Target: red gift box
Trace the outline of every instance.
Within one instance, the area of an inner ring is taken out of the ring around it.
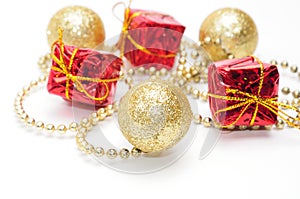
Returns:
[[[111,54],[104,54],[94,50],[78,48],[71,46],[63,45],[60,41],[54,44],[52,51],[52,57],[53,59],[47,87],[49,93],[58,95],[69,101],[75,100],[76,101],[97,106],[105,106],[113,103],[117,81],[119,77],[122,64],[123,64],[121,59]]]
[[[252,126],[256,125],[261,126],[276,124],[278,113],[278,101],[277,103],[278,94],[279,74],[276,66],[269,64],[260,62],[259,60],[253,57],[247,57],[245,58],[227,60],[216,62],[210,65],[208,71],[209,102],[212,115],[214,122],[218,125],[225,128],[233,125],[238,126]]]
[[[123,54],[130,61],[133,66],[142,66],[146,68],[153,66],[158,69],[165,68],[169,70],[173,67],[176,54],[178,52],[182,37],[185,27],[178,22],[171,16],[152,11],[148,11],[135,9],[131,9],[127,8],[125,11],[125,16],[120,45],[121,57]]]

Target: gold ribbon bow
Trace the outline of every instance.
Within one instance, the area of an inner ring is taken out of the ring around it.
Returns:
[[[96,101],[100,101],[104,100],[108,97],[109,93],[109,88],[107,83],[116,81],[120,78],[106,79],[92,78],[88,77],[76,76],[71,73],[72,66],[77,52],[78,52],[78,48],[75,48],[71,56],[70,61],[68,66],[66,65],[63,57],[64,53],[64,44],[62,40],[63,31],[60,27],[58,30],[59,38],[56,42],[54,42],[51,48],[51,54],[53,61],[60,67],[54,66],[51,67],[52,70],[63,74],[66,76],[66,86],[65,93],[66,99],[70,100],[69,92],[71,81],[75,84],[78,91],[83,93],[89,98]],[[98,98],[91,95],[88,92],[84,87],[81,81],[87,81],[97,83],[101,83],[105,86],[106,90],[106,92],[104,96]],[[54,45],[56,44],[59,43],[60,49],[60,51],[59,58],[54,55]]]
[[[241,91],[237,89],[233,89],[227,88],[226,91],[227,94],[234,94],[241,95],[244,97],[239,97],[223,96],[210,93],[208,95],[211,97],[228,101],[238,101],[239,103],[233,105],[219,110],[215,112],[214,116],[222,112],[233,110],[238,108],[243,107],[238,117],[230,124],[224,126],[222,125],[218,125],[222,128],[226,128],[236,124],[248,109],[250,105],[255,104],[255,108],[250,122],[250,126],[253,126],[258,112],[259,105],[263,106],[286,122],[290,127],[300,128],[299,124],[294,123],[293,121],[299,121],[300,118],[290,116],[286,113],[278,108],[279,106],[288,109],[295,111],[298,115],[300,112],[297,107],[292,106],[277,102],[277,97],[273,98],[265,98],[261,96],[261,90],[263,86],[264,76],[264,69],[263,64],[257,57],[251,56],[254,59],[259,63],[260,67],[260,78],[258,90],[258,94],[256,95],[246,92]]]
[[[132,43],[135,48],[147,54],[156,56],[162,58],[171,58],[176,56],[176,53],[170,53],[166,55],[162,55],[158,53],[153,52],[149,50],[145,47],[141,45],[136,41],[132,38],[128,31],[128,29],[133,19],[136,17],[147,14],[149,15],[153,15],[153,13],[149,12],[141,12],[143,11],[133,13],[129,18],[130,11],[130,7],[128,6],[129,7],[125,8],[125,15],[122,30],[122,34],[120,44],[120,57],[123,58],[124,56],[125,50],[125,46],[126,38]],[[129,6],[131,4],[131,0],[130,2]]]

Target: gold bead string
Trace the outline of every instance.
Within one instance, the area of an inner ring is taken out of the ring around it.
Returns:
[[[210,38],[212,37],[207,36],[202,40],[204,41],[199,41],[198,44],[199,46],[203,46],[202,47],[215,45],[216,46],[220,46],[222,50],[227,56],[228,59],[234,59],[235,57],[236,56],[222,45],[222,41],[221,38],[217,38],[214,40]]]
[[[14,107],[16,114],[20,120],[26,124],[26,126],[30,127],[34,127],[39,130],[45,130],[47,133],[52,134],[56,131],[60,134],[65,134],[67,131],[76,132],[77,128],[78,128],[79,124],[75,122],[71,122],[69,125],[61,124],[60,124],[56,126],[54,124],[50,123],[46,123],[42,121],[36,119],[32,117],[27,113],[26,112],[24,108],[24,101],[25,99],[33,89],[45,83],[47,79],[45,75],[41,75],[38,79],[39,80],[35,80],[31,81],[29,85],[24,87],[21,91],[19,91],[15,99],[14,103]]]

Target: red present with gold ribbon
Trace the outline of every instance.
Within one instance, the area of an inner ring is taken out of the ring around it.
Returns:
[[[74,101],[97,106],[105,106],[113,103],[117,81],[119,78],[121,68],[123,63],[121,59],[111,54],[104,54],[94,50],[78,48],[71,46],[64,45],[60,40],[52,46],[52,59],[53,59],[47,87],[49,93],[58,95],[69,101],[76,100]]]
[[[213,119],[216,124],[224,128],[233,126],[260,126],[271,125],[276,123],[278,115],[284,118],[287,115],[277,108],[282,105],[277,101],[278,95],[279,74],[276,66],[270,64],[264,63],[253,57],[246,57],[237,59],[227,60],[216,62],[210,65],[208,71],[209,102]],[[290,108],[294,110],[293,107],[288,107]]]
[[[119,45],[121,53],[121,57],[124,55],[131,63],[134,66],[142,66],[146,68],[153,66],[158,69],[165,68],[169,70],[173,67],[176,54],[178,52],[182,37],[185,30],[185,27],[178,22],[171,16],[152,11],[148,11],[128,8],[125,11],[125,15],[121,38]]]

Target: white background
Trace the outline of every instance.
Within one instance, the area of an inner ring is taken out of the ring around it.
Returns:
[[[12,0],[1,2],[0,11],[0,45],[1,72],[0,83],[1,92],[0,109],[1,128],[0,145],[0,198],[108,198],[112,197],[125,198],[133,197],[148,198],[160,197],[165,198],[245,198],[290,198],[300,199],[299,183],[300,179],[300,131],[289,129],[258,134],[244,133],[222,136],[214,151],[203,161],[197,160],[204,137],[202,130],[198,132],[199,136],[184,157],[170,167],[156,173],[145,175],[130,175],[116,172],[105,167],[81,153],[77,150],[74,139],[69,137],[47,136],[24,128],[18,121],[13,112],[13,100],[18,90],[40,75],[36,63],[38,57],[49,50],[47,43],[45,31],[49,20],[56,11],[65,6],[77,4],[90,7],[100,15],[105,25],[107,39],[119,33],[121,24],[114,18],[111,12],[111,7],[118,1],[74,0],[54,1]],[[267,61],[272,58],[287,59],[294,63],[300,63],[299,53],[300,39],[300,22],[299,1],[293,0],[279,1],[255,0],[227,1],[213,0],[209,1],[177,0],[170,1],[152,0],[137,0],[132,3],[132,8],[152,9],[170,14],[187,26],[186,36],[195,40],[197,39],[200,25],[207,15],[218,8],[231,6],[240,8],[250,14],[256,22],[259,33],[259,44],[256,54]],[[55,118],[60,121],[70,120],[70,115],[59,111],[67,105],[57,97],[50,97],[44,89],[37,94],[40,98],[32,101],[28,100],[25,108],[35,117],[41,119]],[[288,84],[295,89],[299,84]],[[287,83],[285,77],[285,82],[281,81],[282,85]]]

